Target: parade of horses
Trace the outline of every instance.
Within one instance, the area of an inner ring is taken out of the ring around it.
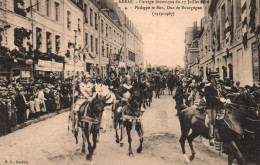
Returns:
[[[102,165],[260,165],[260,0],[0,0],[0,165],[87,165],[91,164]]]
[[[158,98],[166,92],[167,87],[169,91],[168,94],[172,96],[176,101],[176,114],[179,118],[181,133],[180,144],[184,158],[187,164],[194,159],[196,153],[192,143],[196,137],[201,136],[209,140],[211,146],[217,146],[216,150],[218,150],[228,155],[228,164],[231,165],[235,158],[239,164],[259,163],[260,154],[259,137],[260,128],[259,103],[259,92],[260,88],[256,85],[243,87],[233,85],[232,81],[220,81],[218,73],[213,72],[208,75],[208,81],[202,81],[198,76],[184,76],[170,72],[161,73],[157,72],[150,74],[137,71],[132,77],[123,73],[123,81],[120,82],[115,72],[110,72],[110,78],[103,83],[98,82],[93,83],[87,74],[84,80],[79,84],[78,99],[86,99],[79,105],[79,109],[72,109],[69,118],[72,123],[72,131],[78,144],[77,136],[80,129],[84,138],[81,152],[85,153],[85,142],[87,139],[88,151],[86,157],[88,161],[94,160],[93,154],[97,144],[102,118],[102,113],[105,106],[110,106],[112,112],[113,124],[115,131],[115,142],[124,148],[124,138],[128,139],[128,155],[133,156],[131,133],[132,129],[136,130],[139,137],[140,144],[136,151],[138,153],[142,152],[143,139],[144,133],[142,120],[142,116],[152,105],[152,99],[154,94]],[[188,157],[185,150],[185,142],[187,138],[191,151],[191,156]],[[92,143],[89,136],[92,135]],[[76,107],[78,101],[75,102]]]

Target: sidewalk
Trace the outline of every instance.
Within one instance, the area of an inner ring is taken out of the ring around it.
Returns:
[[[54,116],[58,115],[58,114],[66,112],[70,110],[70,108],[68,108],[55,112],[43,115],[36,119],[32,119],[27,121],[22,124],[16,125],[15,129],[14,127],[12,131],[13,132],[9,132],[11,133],[18,130],[28,126],[34,123],[39,123],[37,122],[43,121]]]

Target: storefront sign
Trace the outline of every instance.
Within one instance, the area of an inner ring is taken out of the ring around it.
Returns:
[[[31,77],[30,72],[31,71],[21,71],[21,77],[24,78],[30,78]]]
[[[38,64],[37,64],[35,69],[37,70],[44,71],[57,71],[61,72],[63,69],[63,63],[59,63],[54,61],[55,60],[51,61],[38,60]]]
[[[33,60],[32,59],[28,59],[24,62],[28,65],[32,65],[33,64]]]

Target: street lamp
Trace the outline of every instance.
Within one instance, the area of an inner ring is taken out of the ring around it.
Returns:
[[[79,51],[80,50],[76,49],[76,45],[77,41],[76,43],[77,37],[77,30],[74,30],[75,34],[74,38],[75,38],[74,50],[73,55],[74,55],[73,60],[74,64],[73,62],[74,66],[73,71],[73,81],[72,79],[73,83],[73,89],[72,104],[73,111],[75,107],[74,99],[75,95],[75,82],[76,84],[75,78],[76,70],[75,72],[76,68],[76,64],[78,61],[77,57],[79,53]]]

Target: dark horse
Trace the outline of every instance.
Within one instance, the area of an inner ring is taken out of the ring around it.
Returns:
[[[89,153],[86,155],[86,159],[90,161],[92,161],[92,159],[93,153],[96,147],[97,139],[98,133],[99,135],[100,126],[100,122],[102,118],[102,114],[105,106],[106,106],[106,101],[105,97],[97,95],[95,99],[87,105],[83,107],[83,116],[81,117],[82,127],[83,140],[82,151],[84,154],[85,150],[85,138],[88,144],[88,149]],[[92,138],[93,146],[90,141],[90,136],[92,133]]]
[[[140,144],[137,150],[137,153],[141,153],[142,149],[143,137],[143,126],[141,121],[141,117],[143,113],[141,110],[142,102],[141,94],[138,88],[134,87],[132,88],[134,88],[132,92],[131,98],[128,100],[127,105],[123,108],[122,113],[122,117],[124,125],[125,129],[126,127],[126,132],[128,137],[129,149],[129,156],[133,156],[132,148],[131,144],[132,140],[131,135],[131,130],[134,129],[137,131],[139,138]]]
[[[255,100],[249,93],[243,92],[234,99],[232,104],[226,104],[225,109],[226,109],[224,119],[222,120],[216,120],[216,127],[218,131],[216,135],[217,139],[223,142],[224,148],[224,152],[228,154],[228,164],[231,165],[234,159],[236,158],[239,164],[246,164],[250,161],[249,159],[253,160],[254,162],[258,161],[259,155],[260,152],[250,152],[253,151],[259,150],[259,139],[260,125],[259,127],[260,118],[256,108],[249,107],[246,105],[254,106],[256,105]],[[201,118],[195,107],[190,107],[185,109],[181,112],[179,117],[182,134],[180,140],[181,145],[184,157],[187,163],[195,158],[195,152],[192,142],[196,137],[200,135],[208,139],[208,129],[205,124],[205,119]],[[192,154],[188,159],[185,150],[185,142],[187,138]],[[190,129],[192,129],[191,135],[189,133]],[[234,108],[230,108],[231,105]]]
[[[92,160],[93,153],[96,147],[97,139],[97,137],[99,133],[100,128],[100,124],[102,117],[103,111],[105,106],[110,105],[106,103],[107,100],[105,96],[97,94],[95,98],[90,102],[86,102],[81,106],[80,111],[80,119],[82,134],[83,141],[82,148],[82,153],[85,153],[85,141],[87,141],[88,145],[88,153],[85,158],[89,161],[93,161]],[[76,144],[78,144],[78,134],[79,130],[75,130],[75,116],[78,115],[72,112],[71,112],[69,116],[69,120],[73,121],[72,122],[73,133],[75,137],[76,141]],[[92,135],[92,142],[91,144],[90,137],[91,133]]]

